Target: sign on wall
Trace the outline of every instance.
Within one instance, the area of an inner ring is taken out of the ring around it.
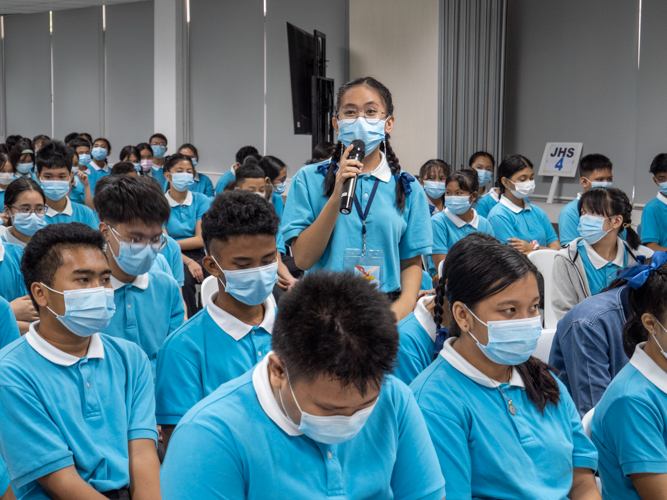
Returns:
[[[539,170],[538,175],[560,177],[575,177],[583,146],[583,143],[561,143],[551,142],[546,144]]]

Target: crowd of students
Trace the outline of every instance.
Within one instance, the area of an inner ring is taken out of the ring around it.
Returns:
[[[427,160],[416,178],[404,171],[389,141],[395,118],[391,92],[369,76],[348,82],[339,89],[333,123],[340,142],[320,144],[287,185],[288,165],[247,145],[237,152],[234,165],[215,184],[196,168],[200,159],[195,144],[183,144],[169,156],[166,136],[156,133],[146,142],[122,147],[117,164],[109,165],[110,141],[78,132],[59,140],[9,136],[0,151],[0,499],[159,499],[360,498],[404,499],[601,498],[595,475],[599,474],[603,498],[661,499],[667,480],[667,355],[661,346],[667,346],[667,217],[667,154],[658,155],[649,168],[661,192],[644,208],[640,238],[632,220],[632,206],[625,192],[613,187],[612,162],[601,154],[586,155],[579,164],[583,194],[562,209],[557,234],[544,211],[529,201],[535,187],[532,161],[519,154],[506,156],[498,166],[489,152],[474,152],[467,167],[454,172],[442,159]],[[542,248],[558,250],[551,276],[553,305],[559,320],[548,365],[533,356],[542,328],[543,278],[527,255]],[[344,216],[339,210],[346,179],[357,176],[353,213]],[[349,158],[354,138],[365,143],[364,161]],[[590,437],[581,419],[594,408]],[[206,278],[216,283],[214,293],[200,293]]]

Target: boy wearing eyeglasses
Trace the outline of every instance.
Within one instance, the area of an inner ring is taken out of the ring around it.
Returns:
[[[161,229],[170,216],[170,208],[157,183],[148,177],[106,176],[97,181],[94,203],[101,222],[99,228],[107,242],[106,252],[112,272],[111,283],[114,290],[115,314],[103,333],[135,342],[145,351],[151,363],[152,372],[155,378],[157,351],[167,337],[183,324],[184,318],[184,308],[178,284],[173,277],[157,269],[153,264],[166,242]]]

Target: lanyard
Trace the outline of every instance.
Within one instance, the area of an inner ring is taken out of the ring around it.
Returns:
[[[364,254],[366,251],[366,235],[367,231],[365,222],[370,210],[370,208],[375,197],[380,180],[376,179],[369,198],[367,204],[366,208],[364,212],[362,212],[360,203],[355,192],[354,201],[355,207],[359,216],[362,221],[363,250]]]

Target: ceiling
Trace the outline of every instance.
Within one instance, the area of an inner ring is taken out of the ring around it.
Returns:
[[[71,9],[86,7],[116,4],[133,2],[141,0],[0,0],[0,15],[32,13]]]

